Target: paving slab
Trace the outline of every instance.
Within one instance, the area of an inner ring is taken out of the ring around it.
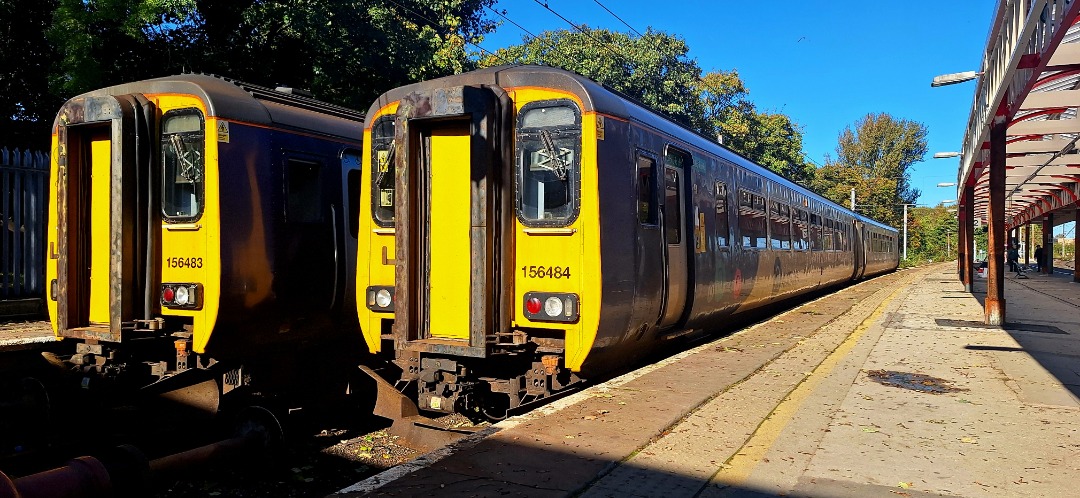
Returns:
[[[1006,280],[1006,328],[982,325],[985,282],[976,282],[974,293],[965,292],[955,277],[955,262],[894,273],[841,290],[748,328],[494,426],[456,448],[393,476],[381,475],[347,489],[337,496],[582,496],[586,497],[877,496],[1073,496],[1080,468],[1080,286],[1059,275]]]
[[[695,452],[689,461],[671,457],[689,447],[685,442],[655,443],[670,435],[695,434],[686,427],[697,427],[699,432],[721,435],[714,443],[734,452],[756,427],[755,417],[736,412],[716,426],[710,414],[692,415],[729,388],[754,378],[755,384],[741,389],[743,399],[760,400],[762,393],[786,393],[818,364],[796,352],[814,349],[820,357],[828,353],[897,286],[904,286],[926,270],[899,272],[853,286],[811,302],[745,330],[704,345],[573,396],[544,409],[496,425],[493,434],[442,459],[389,482],[385,476],[378,476],[341,491],[340,495],[417,496],[432,493],[462,495],[564,496],[568,494],[604,495],[608,494],[654,496],[661,487],[667,497],[676,488],[692,495],[704,486],[727,457],[711,456],[709,452]],[[782,356],[786,364],[773,378],[769,372],[756,376]],[[766,414],[775,400],[759,404]],[[670,466],[655,468],[657,460],[666,460]],[[727,426],[744,423],[740,431],[731,431]],[[644,478],[633,470],[637,468],[647,469]],[[484,492],[470,492],[482,484]]]

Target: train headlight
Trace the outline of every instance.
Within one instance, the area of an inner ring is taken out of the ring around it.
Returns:
[[[163,283],[161,289],[161,305],[168,308],[193,309],[202,309],[201,288],[201,284],[193,283]]]
[[[184,306],[188,304],[189,300],[189,292],[188,287],[181,286],[176,289],[175,294],[175,302],[177,305]]]
[[[527,292],[524,297],[524,306],[523,313],[528,320],[532,321],[555,322],[564,322],[570,323],[578,321],[580,308],[578,295],[570,293],[536,292]]]
[[[562,314],[563,308],[563,302],[561,298],[554,296],[546,298],[544,305],[544,312],[550,317],[556,317]]]
[[[382,308],[386,308],[390,305],[392,301],[392,297],[390,293],[387,289],[381,289],[376,292],[375,297],[375,303],[378,307]]]
[[[379,312],[394,312],[394,295],[395,297],[394,287],[390,286],[372,286],[367,288],[366,292],[367,298],[367,306],[369,310]]]

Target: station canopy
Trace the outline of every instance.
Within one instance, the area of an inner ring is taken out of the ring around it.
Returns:
[[[1080,180],[1080,119],[1077,115],[1080,97],[1080,1],[1051,0],[999,0],[978,76],[978,83],[964,140],[958,177],[960,204],[974,203],[975,219],[985,224],[988,218],[989,200],[990,126],[998,120],[1007,120],[1005,202],[1006,228],[1013,228],[1038,219],[1055,210],[1055,224],[1073,220],[1075,209],[1060,209],[1077,203]],[[974,198],[966,199],[964,185],[974,186]]]

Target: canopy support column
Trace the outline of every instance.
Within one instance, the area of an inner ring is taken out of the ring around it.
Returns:
[[[1000,326],[1005,323],[1004,272],[1004,248],[1006,232],[1005,223],[1005,179],[1006,139],[1007,121],[1000,117],[995,119],[991,129],[990,140],[989,188],[988,231],[988,245],[987,252],[988,258],[987,291],[984,308],[986,324]]]

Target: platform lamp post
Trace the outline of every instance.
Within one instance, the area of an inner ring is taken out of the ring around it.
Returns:
[[[945,74],[934,77],[931,83],[931,87],[937,87],[950,85],[964,82],[976,79],[981,75],[982,72],[970,71],[946,74]]]
[[[969,210],[965,209],[962,216],[958,208],[958,229],[957,233],[958,241],[957,247],[958,251],[958,271],[960,280],[969,291],[972,284],[973,268],[972,257],[975,253],[975,241],[970,227],[971,219]],[[955,75],[943,75],[935,78],[931,86],[939,86],[945,84],[957,83],[968,79],[960,79]],[[932,157],[939,159],[961,157],[961,153],[956,151],[935,152]],[[958,182],[942,182],[937,184],[938,187],[957,187],[957,200],[962,196],[959,184],[959,169],[958,167]],[[966,73],[956,73],[961,75],[972,76]]]

